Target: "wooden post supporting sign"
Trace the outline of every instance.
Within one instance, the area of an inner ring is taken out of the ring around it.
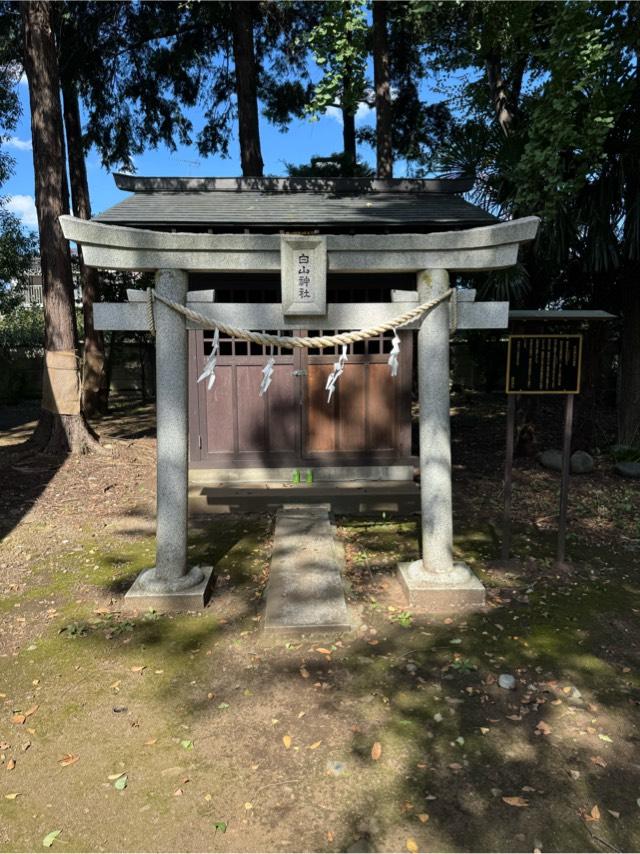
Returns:
[[[509,559],[511,544],[511,529],[512,477],[514,443],[516,399],[518,395],[565,395],[565,407],[558,534],[556,557],[557,563],[563,563],[566,555],[566,533],[574,396],[580,392],[582,349],[582,334],[548,335],[509,335],[506,380],[506,392],[508,396],[506,453],[504,491],[502,558]]]

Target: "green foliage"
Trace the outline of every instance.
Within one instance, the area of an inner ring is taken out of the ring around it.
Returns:
[[[347,158],[344,152],[336,152],[326,157],[313,156],[309,163],[296,165],[291,163],[285,164],[288,175],[292,177],[306,177],[333,178],[345,175],[347,163]],[[372,177],[375,173],[366,163],[358,161],[352,169],[351,174],[356,177]]]
[[[612,458],[617,462],[635,462],[640,463],[640,447],[617,445],[612,448],[611,453]]]
[[[26,355],[41,353],[44,339],[44,314],[41,306],[20,306],[7,314],[0,316],[0,352],[11,353],[19,349]]]
[[[7,314],[21,302],[21,289],[26,284],[27,276],[36,252],[36,242],[35,235],[23,231],[21,224],[17,217],[2,207],[0,202],[0,315]]]
[[[323,76],[313,87],[313,97],[306,107],[306,114],[316,118],[332,106],[338,106],[350,114],[355,114],[359,104],[364,98],[367,84],[366,73],[368,26],[365,11],[365,0],[349,0],[345,2],[330,0],[323,4],[321,19],[306,37],[306,44],[311,51],[316,64],[322,68]]]
[[[631,75],[630,58],[622,48],[610,10],[604,5],[569,3],[555,17],[547,45],[537,51],[534,58],[537,65],[547,70],[547,76],[529,100],[527,138],[513,177],[518,187],[514,201],[519,208],[536,211],[547,218],[555,217],[563,205],[570,205],[586,183],[594,179],[606,160],[605,142],[620,115],[629,96],[628,85]]]

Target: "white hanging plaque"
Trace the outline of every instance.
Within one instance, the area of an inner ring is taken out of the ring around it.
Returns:
[[[327,261],[326,238],[322,236],[290,235],[281,235],[281,277],[283,314],[288,315],[326,315],[326,281]]]

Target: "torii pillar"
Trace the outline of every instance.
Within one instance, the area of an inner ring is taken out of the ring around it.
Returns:
[[[155,301],[153,310],[156,331],[157,445],[157,465],[156,566],[140,574],[125,595],[127,607],[168,611],[201,610],[204,606],[214,567],[188,566],[188,333],[183,317],[159,301]],[[186,304],[188,288],[188,273],[180,269],[158,269],[155,274],[155,289],[158,294],[176,303]]]
[[[411,606],[431,612],[442,612],[482,606],[485,601],[484,587],[466,564],[453,561],[452,482],[451,473],[449,340],[450,332],[450,304],[444,302],[425,317],[418,333],[419,444],[421,508],[421,558],[411,563],[401,563],[398,568],[398,577]],[[448,271],[442,269],[420,271],[417,276],[418,301],[422,304],[445,293],[450,287]]]

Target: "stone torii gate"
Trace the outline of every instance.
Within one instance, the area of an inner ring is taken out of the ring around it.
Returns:
[[[449,291],[449,272],[504,269],[516,264],[519,245],[535,239],[539,220],[533,217],[472,229],[424,234],[316,235],[172,233],[101,224],[64,215],[60,219],[65,237],[81,246],[85,265],[96,268],[154,272],[157,295],[193,308],[209,319],[249,330],[309,328],[357,330],[386,322]],[[450,307],[443,301],[423,319],[403,328],[418,328],[418,356],[422,558],[399,567],[399,578],[411,606],[436,612],[484,604],[484,587],[465,564],[453,561],[449,372]],[[187,566],[188,460],[188,330],[194,326],[166,304],[154,302],[156,338],[157,430],[157,566],[142,573],[124,598],[131,608],[150,607],[160,610],[201,609],[213,568]],[[207,272],[282,272],[282,304],[215,304],[213,292],[188,293],[188,273]],[[394,291],[390,303],[326,304],[326,271],[349,273],[416,273],[416,291]],[[149,330],[149,309],[144,292],[131,293],[127,304],[101,303],[94,306],[95,327],[104,330]],[[475,302],[475,291],[463,290],[456,294],[457,329],[507,328],[509,302]],[[312,259],[310,300],[292,281],[291,251],[303,251]]]

